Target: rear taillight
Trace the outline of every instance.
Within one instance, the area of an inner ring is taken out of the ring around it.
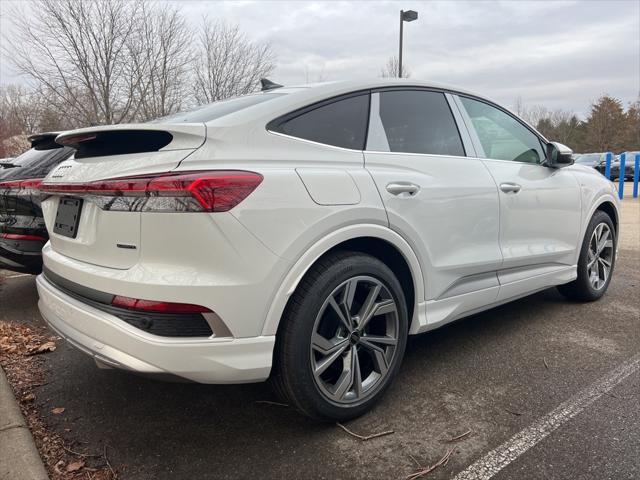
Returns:
[[[38,178],[28,179],[12,181],[0,182],[0,194],[5,195],[32,195],[39,194],[39,189],[42,183],[42,179]]]
[[[94,203],[104,210],[119,211],[170,212],[226,212],[240,203],[262,182],[263,176],[257,173],[244,171],[212,171],[181,174],[163,174],[148,176],[126,177],[80,184],[42,184],[40,190],[47,194],[58,193],[89,198]]]
[[[60,139],[59,144],[67,146],[76,145],[83,142],[86,142],[97,139],[95,134],[79,134],[81,135],[76,135]]]
[[[164,302],[136,299],[123,296],[115,296],[111,303],[112,306],[131,310],[149,312],[173,314],[206,313],[211,313],[211,310],[205,307],[196,305],[179,303]]]
[[[42,236],[34,235],[15,234],[11,233],[0,233],[0,238],[8,240],[25,241],[42,241],[46,242],[48,240]]]

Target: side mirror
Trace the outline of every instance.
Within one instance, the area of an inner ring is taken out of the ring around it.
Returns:
[[[569,147],[557,142],[551,142],[547,144],[547,157],[545,165],[551,168],[559,168],[571,165],[574,163],[573,152]]]

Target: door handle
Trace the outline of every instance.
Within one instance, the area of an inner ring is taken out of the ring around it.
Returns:
[[[500,185],[500,189],[505,193],[517,193],[521,190],[521,186],[517,184],[513,183],[503,183],[501,184]]]
[[[386,189],[390,194],[398,196],[413,196],[419,192],[420,188],[418,185],[412,183],[406,182],[394,182],[387,184]],[[407,194],[409,195],[402,195]]]

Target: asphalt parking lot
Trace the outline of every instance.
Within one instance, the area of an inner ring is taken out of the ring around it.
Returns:
[[[71,445],[81,443],[86,451],[100,451],[108,444],[112,465],[126,465],[125,479],[225,478],[405,478],[420,466],[429,467],[453,449],[448,463],[432,471],[426,478],[488,478],[486,472],[501,466],[494,478],[543,479],[636,479],[640,477],[640,219],[640,202],[629,199],[623,203],[622,232],[616,269],[608,294],[601,301],[590,304],[568,303],[554,288],[411,339],[399,379],[383,400],[371,413],[347,425],[351,430],[365,435],[392,429],[395,433],[366,441],[356,439],[334,425],[314,423],[290,408],[262,402],[276,400],[267,385],[211,386],[159,382],[111,370],[98,370],[89,358],[60,341],[58,350],[45,356],[51,381],[37,390],[37,405],[43,417]],[[0,295],[0,319],[40,324],[34,277],[0,273],[9,277]],[[65,406],[63,415],[50,415],[51,408]],[[447,441],[469,431],[467,435],[454,442]]]

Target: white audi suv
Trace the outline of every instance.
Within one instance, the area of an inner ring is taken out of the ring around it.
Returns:
[[[408,335],[425,332],[447,323],[552,286],[574,300],[597,300],[608,288],[615,262],[620,209],[612,184],[593,169],[573,164],[570,149],[549,141],[509,111],[482,96],[446,86],[412,80],[376,79],[284,88],[266,81],[262,92],[215,103],[150,123],[92,127],[61,134],[56,142],[76,149],[75,155],[49,174],[42,186],[42,208],[50,238],[43,251],[44,270],[37,280],[42,315],[52,328],[102,366],[214,384],[271,381],[278,393],[303,413],[321,420],[345,420],[365,413],[381,397],[399,371]]]

